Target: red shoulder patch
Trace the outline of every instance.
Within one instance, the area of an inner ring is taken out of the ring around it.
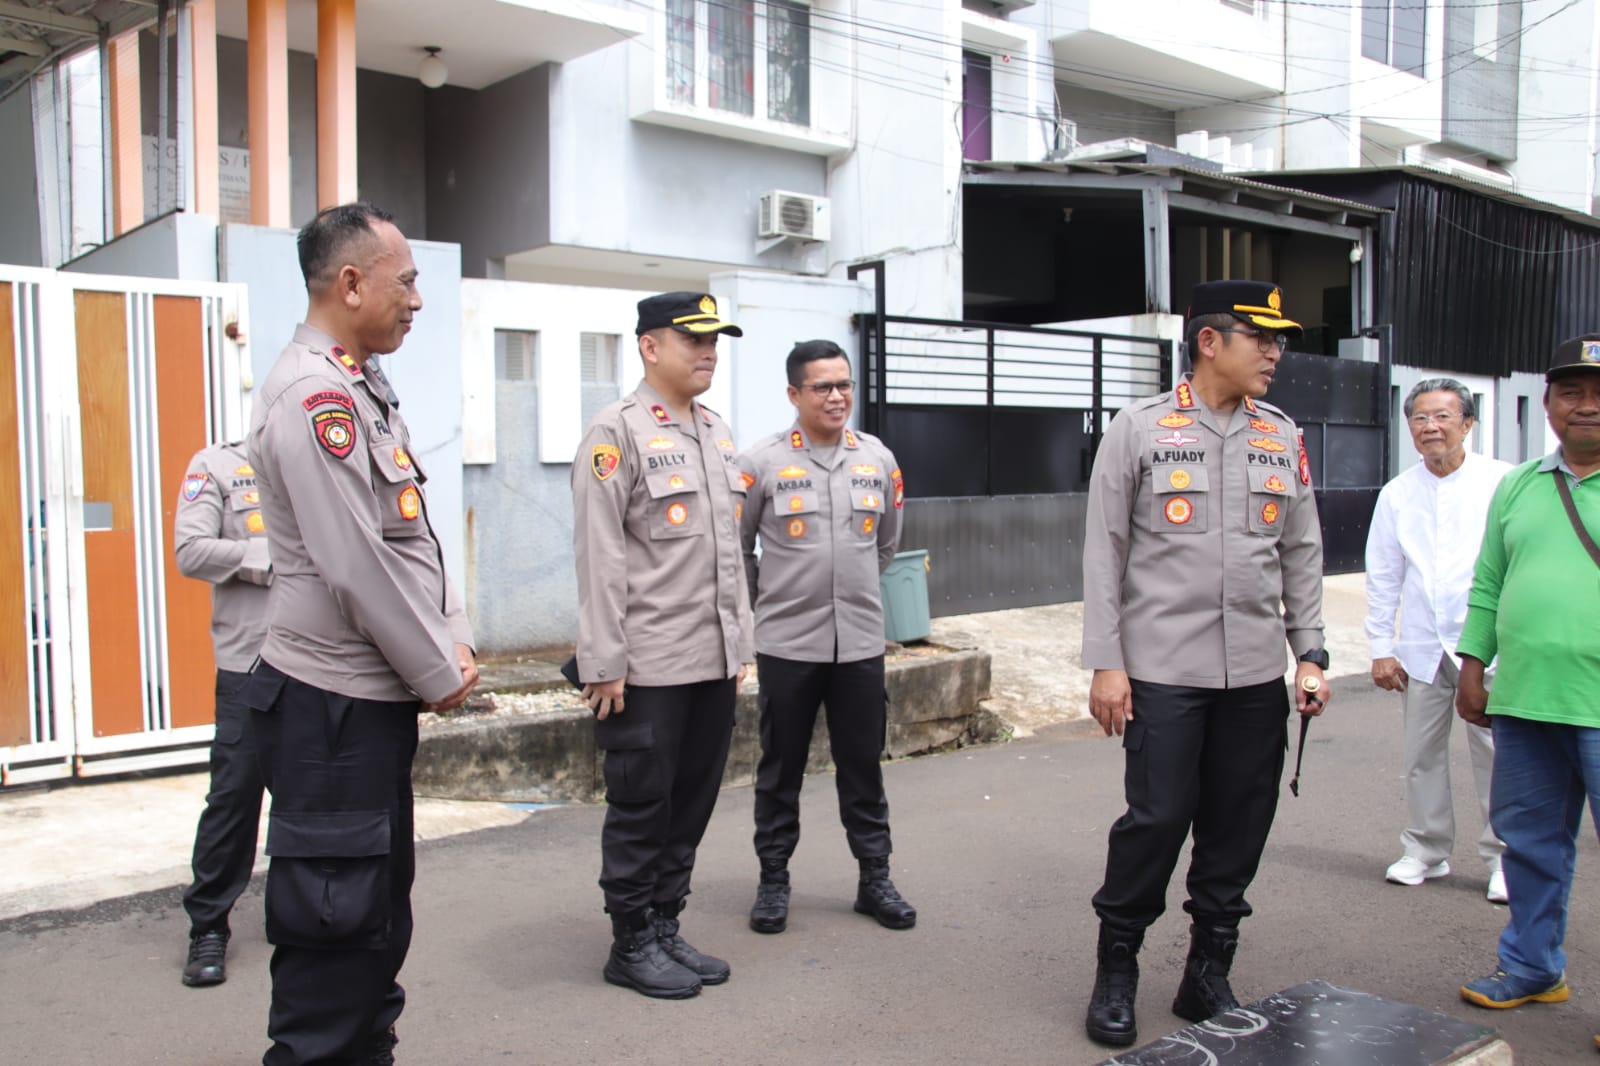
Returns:
[[[302,402],[304,408],[309,411],[321,406],[331,404],[340,406],[348,410],[353,410],[354,404],[353,398],[343,392],[328,390],[314,393],[306,397]]]

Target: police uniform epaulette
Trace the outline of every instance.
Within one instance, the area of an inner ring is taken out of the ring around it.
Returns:
[[[722,416],[716,411],[703,403],[699,403],[698,405],[701,411],[720,419]]]

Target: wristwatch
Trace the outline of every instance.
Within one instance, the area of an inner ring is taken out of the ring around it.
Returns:
[[[1328,670],[1330,662],[1328,652],[1323,648],[1315,648],[1298,655],[1298,661],[1308,663],[1315,666],[1324,671]]]

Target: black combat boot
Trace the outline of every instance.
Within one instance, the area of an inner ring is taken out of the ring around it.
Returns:
[[[692,997],[700,992],[701,982],[697,976],[669,956],[660,944],[651,914],[647,909],[611,914],[614,941],[603,974],[607,982],[636,990],[644,995],[658,998],[679,999]]]
[[[391,1026],[386,1032],[374,1038],[372,1055],[370,1059],[364,1060],[363,1066],[395,1066],[394,1048],[399,1042],[395,1029]]]
[[[1230,926],[1204,925],[1196,921],[1191,928],[1191,944],[1182,980],[1172,1007],[1173,1013],[1191,1022],[1200,1022],[1240,1006],[1230,987],[1228,978],[1238,941],[1238,929]]]
[[[657,903],[652,912],[652,918],[660,947],[671,959],[696,976],[702,985],[716,985],[727,981],[731,973],[729,964],[721,959],[701,953],[680,936],[678,916],[683,908],[683,900],[668,903]]]
[[[225,955],[230,936],[227,930],[191,934],[187,960],[181,978],[184,985],[196,987],[222,984],[226,979]]]
[[[892,929],[910,929],[916,924],[917,911],[899,893],[889,876],[889,860],[887,855],[859,859],[860,875],[858,893],[854,906],[855,912],[874,917],[880,925]]]
[[[783,932],[786,926],[790,895],[790,882],[785,859],[762,859],[756,900],[750,912],[749,927],[759,933],[774,934]]]
[[[1121,1047],[1133,1044],[1137,1037],[1135,1008],[1139,975],[1137,956],[1144,938],[1143,931],[1132,933],[1117,932],[1102,924],[1100,928],[1097,953],[1098,962],[1094,987],[1086,1018],[1086,1032],[1092,1040],[1107,1045]]]

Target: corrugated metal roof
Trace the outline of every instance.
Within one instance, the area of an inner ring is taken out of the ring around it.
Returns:
[[[1119,175],[1148,175],[1174,177],[1219,189],[1236,189],[1261,199],[1277,202],[1289,202],[1325,213],[1347,213],[1365,219],[1374,219],[1385,213],[1386,209],[1355,201],[1261,181],[1237,174],[1179,165],[1126,162],[1017,162],[969,161],[964,165],[968,171],[986,173],[1039,173]]]
[[[155,21],[156,5],[152,0],[0,0],[0,100],[25,84],[32,75],[71,54],[97,45],[101,32],[114,36]]]
[[[1310,169],[1262,172],[1274,180],[1280,179],[1291,184],[1298,177],[1332,177],[1383,174],[1413,177],[1479,194],[1509,204],[1555,215],[1590,228],[1600,229],[1600,219],[1592,215],[1518,193],[1498,185],[1475,179],[1470,176],[1426,166],[1412,165],[1377,167]]]

